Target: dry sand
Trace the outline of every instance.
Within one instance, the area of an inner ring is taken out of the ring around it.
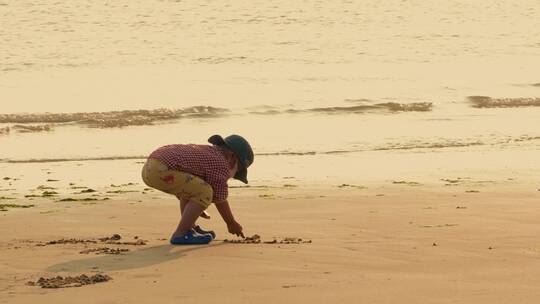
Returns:
[[[152,191],[146,194],[130,192],[106,201],[59,201],[36,197],[31,208],[9,210],[0,213],[0,303],[73,303],[74,298],[79,303],[274,303],[278,301],[304,303],[514,303],[537,303],[540,296],[540,246],[538,240],[540,233],[538,201],[540,197],[537,184],[512,180],[484,183],[455,178],[423,185],[408,181],[391,181],[367,187],[339,184],[312,188],[301,186],[231,188],[231,204],[247,235],[257,234],[265,241],[301,238],[312,243],[288,244],[240,244],[223,242],[224,239],[235,239],[228,234],[214,207],[209,209],[213,216],[211,220],[201,220],[201,226],[217,231],[217,239],[207,246],[170,246],[167,238],[178,220],[178,206],[174,199]],[[73,288],[48,289],[30,285],[42,278],[83,276],[110,275],[111,280]],[[93,188],[99,193],[106,193],[106,189]],[[24,198],[13,201],[22,204]]]

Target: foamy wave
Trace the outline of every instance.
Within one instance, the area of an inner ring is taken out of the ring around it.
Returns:
[[[254,155],[259,156],[304,156],[309,155],[324,154],[324,152],[309,151],[305,152],[294,152],[286,151],[282,151],[280,152],[273,152],[257,153]]]
[[[440,139],[436,141],[422,140],[413,140],[406,142],[392,142],[379,145],[366,145],[336,150],[327,150],[317,151],[313,150],[303,151],[293,151],[289,150],[279,151],[259,152],[255,154],[257,157],[274,156],[304,156],[327,155],[346,154],[366,152],[388,151],[415,150],[419,152],[427,150],[435,150],[464,148],[476,146],[488,146],[505,148],[514,144],[521,145],[531,142],[540,141],[540,136],[530,135],[522,135],[520,136],[509,136],[503,139],[499,138],[487,139],[481,140],[473,138],[465,139]],[[122,156],[104,156],[86,157],[64,158],[44,158],[22,159],[0,159],[0,163],[38,163],[61,162],[86,161],[103,161],[126,160],[146,160],[148,156],[140,155],[126,155]]]
[[[523,135],[516,138],[517,137],[508,137],[502,140],[500,140],[496,143],[499,145],[511,145],[515,143],[517,143],[519,146],[519,143],[527,142],[536,141],[540,140],[540,136],[533,136],[527,135]]]
[[[40,125],[21,125],[17,124],[10,127],[6,127],[0,128],[0,135],[5,135],[9,134],[12,130],[16,131],[20,133],[28,133],[41,132],[45,132],[52,131],[54,126],[54,125],[50,124]]]
[[[308,151],[302,152],[286,151],[262,153],[255,154],[258,156],[296,156],[319,155],[345,154],[361,152],[374,151],[406,150],[438,149],[451,148],[460,148],[465,147],[487,145],[483,142],[478,140],[465,140],[463,141],[451,140],[436,142],[422,142],[418,141],[401,143],[390,143],[378,146],[350,149],[321,151]],[[532,140],[532,137],[528,138]]]
[[[429,102],[411,103],[408,104],[404,103],[399,103],[390,102],[386,103],[381,103],[370,105],[363,105],[339,107],[326,107],[306,109],[290,109],[282,111],[272,109],[264,111],[252,111],[251,114],[272,115],[286,113],[290,114],[301,113],[320,113],[333,114],[362,113],[378,111],[401,112],[424,112],[432,110],[433,104]]]
[[[540,98],[492,98],[488,96],[470,96],[466,98],[472,103],[474,107],[481,108],[495,108],[518,107],[523,107],[540,106]]]
[[[52,124],[38,125],[20,125],[18,124],[11,127],[21,133],[26,133],[43,132],[47,132],[53,130],[54,125]]]
[[[403,150],[424,149],[435,149],[450,148],[454,148],[474,146],[484,145],[486,144],[480,141],[459,142],[455,141],[450,141],[448,142],[432,143],[428,142],[410,143],[404,143],[390,144],[376,148],[374,149],[378,151],[385,150]]]
[[[406,104],[402,103],[398,103],[388,102],[390,103],[385,103],[379,104],[377,105],[386,108],[391,111],[401,112],[416,111],[422,112],[431,111],[433,106],[432,103],[428,102],[414,103]]]
[[[75,123],[97,128],[108,128],[121,127],[133,125],[150,125],[158,121],[170,120],[184,118],[194,118],[217,117],[229,111],[227,109],[204,106],[196,106],[182,109],[130,110],[102,112],[76,113],[58,113],[0,114],[0,123]]]
[[[256,153],[256,157],[273,156],[302,156],[323,155],[346,154],[373,151],[396,150],[430,149],[451,148],[464,147],[476,145],[484,145],[480,142],[465,142],[461,143],[457,142],[431,143],[420,143],[403,143],[387,144],[383,146],[357,148],[338,150],[316,151],[288,151],[268,152]],[[52,158],[30,159],[21,159],[17,160],[9,159],[0,159],[0,163],[37,163],[60,162],[85,161],[99,161],[122,160],[146,160],[148,156],[136,155],[134,156],[114,156],[92,157],[64,158]]]

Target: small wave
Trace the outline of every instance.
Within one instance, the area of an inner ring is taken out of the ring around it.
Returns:
[[[18,124],[11,127],[21,133],[26,133],[45,132],[52,131],[55,125],[51,124],[39,125],[20,125]]]
[[[465,148],[475,146],[495,146],[504,147],[514,143],[523,143],[536,141],[540,140],[540,136],[530,135],[512,136],[502,139],[488,140],[484,141],[472,138],[466,139],[439,139],[438,141],[420,140],[414,140],[407,142],[401,142],[387,143],[379,145],[364,145],[360,146],[356,145],[347,149],[314,151],[316,150],[300,151],[293,151],[287,150],[272,152],[259,152],[254,154],[258,157],[273,156],[301,156],[332,155],[347,154],[363,152],[378,151],[390,151],[413,150],[421,151],[428,150],[434,150],[458,148]],[[135,160],[146,160],[148,156],[140,155],[127,155],[123,156],[106,156],[66,158],[44,158],[22,159],[0,159],[0,163],[39,163],[62,162],[87,161]]]
[[[326,155],[345,154],[361,152],[374,151],[406,150],[423,149],[433,149],[456,148],[485,145],[487,144],[479,140],[459,141],[450,141],[434,142],[420,142],[398,143],[393,143],[385,144],[380,146],[339,150],[317,151],[294,152],[290,151],[271,152],[263,153],[257,153],[256,156],[297,156],[320,155]],[[529,140],[534,139],[530,137]]]
[[[324,154],[324,152],[309,151],[305,152],[294,152],[286,151],[282,151],[280,152],[275,152],[257,153],[254,155],[259,156],[304,156],[309,155]]]
[[[454,148],[459,147],[464,147],[476,145],[484,145],[480,142],[465,142],[461,143],[457,142],[431,143],[404,143],[388,144],[383,146],[359,148],[339,150],[315,151],[289,151],[267,152],[255,153],[256,157],[273,156],[302,156],[325,155],[347,154],[354,153],[372,151],[399,150],[426,149]],[[61,162],[86,161],[97,161],[120,160],[143,160],[147,159],[147,156],[135,155],[137,156],[114,156],[92,157],[66,158],[52,158],[30,159],[12,160],[14,159],[0,159],[0,163],[38,163]]]
[[[534,141],[540,140],[540,136],[533,136],[527,135],[523,135],[516,138],[517,137],[508,137],[505,139],[498,141],[497,144],[501,145],[505,145],[514,143],[518,143]]]
[[[373,150],[379,151],[388,150],[401,150],[424,149],[432,149],[451,148],[455,148],[464,147],[485,145],[485,143],[478,141],[472,141],[470,142],[451,142],[431,143],[427,142],[423,143],[404,143],[392,144],[379,147]]]
[[[525,107],[540,106],[540,98],[492,98],[488,96],[468,96],[467,98],[472,104],[473,102],[473,107],[482,108],[496,108],[519,107]]]
[[[423,112],[432,110],[432,103],[427,102],[415,103],[399,103],[390,102],[386,103],[380,103],[372,105],[363,105],[344,107],[333,107],[313,108],[304,111],[310,112],[327,113],[331,114],[350,113],[361,113],[374,110],[384,110],[392,112],[400,112],[419,111]]]
[[[0,114],[0,123],[75,123],[96,128],[111,128],[138,125],[151,125],[155,122],[160,121],[184,118],[210,118],[220,116],[229,111],[227,109],[204,106],[196,106],[182,109],[166,109],[144,110],[128,110],[120,111],[98,112],[66,113],[39,113],[17,114]]]
[[[514,139],[514,142],[520,142],[529,141],[533,141],[540,140],[540,136],[530,136],[526,135],[518,138]]]
[[[147,156],[109,156],[105,157],[91,157],[69,158],[59,158],[29,159],[17,160],[5,159],[1,159],[0,162],[9,163],[38,163],[61,162],[85,161],[95,161],[118,160],[136,160],[147,159]]]
[[[411,111],[420,112],[424,112],[431,111],[433,106],[433,104],[429,102],[413,103],[408,104],[398,103],[388,102],[390,103],[383,103],[378,105],[381,106],[388,108],[390,111],[405,112]]]
[[[282,111],[272,109],[264,111],[252,111],[251,114],[268,115],[273,115],[286,113],[290,114],[303,113],[315,113],[338,114],[350,114],[371,112],[375,111],[398,112],[424,112],[432,110],[433,104],[429,102],[411,103],[408,104],[404,103],[399,103],[390,102],[386,103],[380,103],[372,105],[342,106],[344,107],[325,107],[306,109],[289,109]]]

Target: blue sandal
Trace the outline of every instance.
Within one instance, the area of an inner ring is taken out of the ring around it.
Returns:
[[[193,229],[196,232],[200,234],[209,234],[213,237],[211,238],[214,239],[216,238],[216,235],[214,231],[208,231],[204,230],[199,226],[198,225],[193,228]]]
[[[211,240],[212,242],[212,236],[209,234],[199,234],[191,230],[185,234],[181,236],[173,237],[169,240],[172,245],[187,245],[208,244]]]

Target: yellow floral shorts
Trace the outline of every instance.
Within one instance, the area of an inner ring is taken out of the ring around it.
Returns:
[[[169,194],[173,194],[182,200],[191,201],[201,205],[205,210],[212,203],[213,189],[206,181],[194,175],[185,172],[173,170],[169,170],[167,166],[157,159],[149,158],[146,162],[142,170],[142,178],[145,184],[151,187]]]

